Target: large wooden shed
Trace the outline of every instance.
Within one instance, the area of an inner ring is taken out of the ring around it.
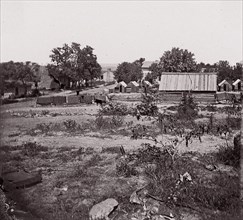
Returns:
[[[216,93],[217,89],[217,74],[216,72],[208,73],[176,72],[163,72],[161,75],[161,79],[159,85],[159,90],[162,95],[162,100],[171,101],[180,101],[184,92],[189,92],[194,94],[195,99],[209,101],[213,101],[214,99],[214,94]]]

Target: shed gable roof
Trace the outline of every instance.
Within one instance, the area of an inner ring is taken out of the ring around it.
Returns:
[[[221,86],[225,84],[231,85],[230,84],[228,81],[224,80],[217,85]]]
[[[242,80],[238,79],[233,83],[234,86],[238,84],[239,83],[241,83],[241,81]]]
[[[118,85],[122,85],[123,87],[127,87],[127,84],[123,81],[122,81],[118,83]]]
[[[130,86],[132,84],[137,87],[140,85],[135,81],[131,81],[130,84],[129,82],[127,86]]]

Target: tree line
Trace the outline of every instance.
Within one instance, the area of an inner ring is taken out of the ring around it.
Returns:
[[[217,79],[218,83],[225,79],[230,81],[234,81],[237,79],[242,79],[242,63],[236,63],[235,65],[231,66],[228,61],[219,60],[219,62],[212,64],[200,62],[201,63],[196,63],[194,56],[194,54],[185,49],[176,48],[172,48],[172,50],[164,52],[160,59],[158,63],[153,63],[148,69],[152,72],[146,76],[146,79],[152,83],[160,76],[162,72],[217,72],[218,74]]]
[[[101,69],[101,65],[97,62],[97,57],[94,53],[94,49],[90,46],[86,46],[82,48],[80,44],[72,42],[71,45],[65,44],[60,47],[52,48],[50,56],[51,62],[46,67],[50,76],[58,83],[60,84],[60,87],[67,88],[71,83],[75,84],[79,89],[81,85],[87,86],[91,85],[92,86],[94,79],[99,79],[102,74]],[[194,54],[186,49],[182,49],[174,47],[170,50],[164,52],[158,62],[152,63],[149,68],[150,72],[145,79],[153,83],[160,77],[162,72],[218,72],[218,83],[224,79],[233,81],[239,78],[242,79],[242,63],[236,63],[235,65],[231,66],[228,61],[222,61],[212,64],[206,64],[202,62],[196,63]],[[10,61],[6,62],[0,63],[0,69],[1,73],[0,78],[0,87],[2,88],[6,87],[6,81],[21,82],[24,87],[27,87],[27,82],[33,82],[37,87],[41,77],[38,64],[30,61],[24,62],[16,62]],[[143,77],[142,67],[145,60],[144,58],[140,58],[132,62],[123,62],[119,64],[114,72],[114,77],[118,82],[123,81],[127,83],[131,81],[141,81]]]

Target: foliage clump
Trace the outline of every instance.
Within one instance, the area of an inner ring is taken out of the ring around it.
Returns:
[[[99,111],[100,114],[107,115],[126,115],[132,113],[132,110],[128,108],[128,106],[124,104],[120,103],[110,102],[108,103],[103,106],[102,107]]]
[[[123,117],[118,115],[114,115],[111,117],[105,117],[99,114],[96,118],[95,121],[95,125],[97,129],[112,129],[117,128],[122,126],[124,122],[124,118]]]
[[[142,95],[142,103],[138,105],[137,106],[137,110],[141,115],[152,116],[156,116],[158,114],[157,99],[156,95],[156,91],[154,91],[146,89],[146,90]]]
[[[178,107],[177,113],[179,118],[183,119],[190,120],[194,118],[198,115],[197,105],[194,101],[192,96],[190,95],[192,94],[184,94],[181,100],[181,102]]]
[[[23,155],[31,157],[33,156],[37,156],[40,152],[44,152],[48,151],[48,147],[44,146],[41,145],[36,143],[37,142],[28,142],[26,143],[25,143],[21,146],[20,147],[22,150]]]
[[[216,154],[216,159],[220,162],[224,163],[224,164],[232,166],[236,168],[238,168],[240,165],[241,147],[241,134],[237,134],[234,138],[234,146],[221,146],[219,150]]]

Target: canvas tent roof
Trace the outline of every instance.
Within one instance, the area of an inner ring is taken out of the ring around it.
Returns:
[[[238,78],[233,84],[234,86],[241,82],[240,78],[239,80]]]
[[[221,86],[225,84],[229,84],[230,83],[225,80],[224,80],[217,85]]]
[[[175,72],[163,72],[161,76],[161,82],[160,80],[159,90],[162,91],[216,91],[217,89],[217,73],[195,73]]]

